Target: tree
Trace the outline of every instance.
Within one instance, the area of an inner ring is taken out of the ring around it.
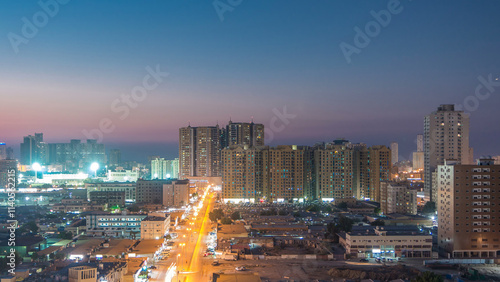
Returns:
[[[127,209],[131,212],[139,212],[140,210],[140,208],[136,205],[131,205],[133,206],[129,206]]]
[[[60,238],[64,239],[69,240],[73,239],[73,235],[71,231],[61,231],[59,235]]]
[[[338,227],[340,231],[349,232],[352,230],[352,226],[353,226],[354,222],[353,220],[344,216],[342,216],[339,218]]]
[[[377,219],[371,223],[371,226],[383,226],[385,225],[385,221],[381,219]]]
[[[34,235],[38,234],[38,229],[39,229],[35,221],[31,221],[24,224],[19,228],[19,232],[22,233],[28,232],[33,234]]]
[[[436,206],[435,202],[428,201],[424,206],[422,212],[424,214],[434,214],[436,210]]]
[[[231,214],[231,219],[234,220],[238,220],[242,217],[241,216],[239,211],[235,211],[235,212]]]
[[[379,215],[381,213],[381,209],[377,207],[378,208],[374,208],[374,214]]]
[[[232,222],[233,221],[229,218],[225,217],[221,219],[221,223],[224,224],[231,224]]]
[[[442,276],[429,271],[427,271],[423,273],[410,281],[414,282],[443,282],[444,280]]]
[[[58,260],[62,260],[66,259],[66,254],[65,254],[62,252],[57,252],[55,255],[55,259]]]
[[[348,208],[348,206],[347,202],[341,202],[341,203],[337,205],[337,207],[344,210]]]
[[[33,252],[31,256],[32,261],[37,261],[39,258],[39,254],[38,256],[37,252]]]
[[[299,212],[294,212],[293,215],[295,217],[300,217],[301,215],[301,213]]]
[[[224,217],[224,213],[222,209],[214,209],[213,211],[209,213],[209,217],[211,221],[215,222]]]

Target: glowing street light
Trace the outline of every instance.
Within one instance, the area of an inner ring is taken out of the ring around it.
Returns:
[[[90,168],[93,172],[94,170],[95,176],[96,179],[97,177],[97,173],[96,175],[98,168],[99,170],[99,164],[96,162],[95,162],[91,164]]]
[[[181,255],[182,254],[178,254],[177,257],[177,281],[179,281],[179,267],[180,269],[179,262],[179,258]]]
[[[32,168],[35,172],[35,184],[37,180],[37,172],[42,170],[42,169],[41,165],[37,162],[36,162],[32,164]]]

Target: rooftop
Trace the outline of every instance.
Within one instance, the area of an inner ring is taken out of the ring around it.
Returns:
[[[397,236],[424,235],[417,226],[359,226],[353,226],[351,232],[347,233],[352,236],[358,236],[362,235],[367,236],[371,236],[380,235],[381,232],[384,232],[386,236]]]
[[[166,220],[166,217],[150,216],[146,217],[143,221],[160,221],[162,222]]]

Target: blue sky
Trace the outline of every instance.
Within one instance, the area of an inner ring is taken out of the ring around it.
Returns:
[[[12,33],[22,36],[23,16],[33,22],[33,15],[43,10],[37,1],[3,1],[0,5],[0,36],[0,91],[2,98],[0,133],[8,144],[16,147],[24,135],[43,131],[48,142],[85,138],[81,131],[95,129],[103,118],[110,118],[115,126],[113,132],[104,134],[104,143],[124,148],[124,158],[138,158],[145,154],[175,156],[178,128],[190,122],[194,125],[226,124],[230,116],[233,121],[248,121],[252,115],[255,121],[268,125],[274,114],[272,110],[286,108],[297,116],[283,131],[277,132],[271,144],[311,144],[340,137],[370,144],[387,144],[392,141],[398,141],[404,158],[414,149],[415,135],[422,132],[423,117],[443,103],[463,104],[479,84],[478,77],[500,76],[499,1],[400,1],[401,12],[392,16],[389,22],[348,64],[339,46],[342,41],[354,45],[355,27],[363,29],[373,18],[371,11],[387,10],[389,1],[296,1],[244,0],[220,19],[211,1],[72,1],[59,7],[59,11],[15,52],[8,37]],[[500,154],[496,140],[500,137],[499,88],[488,99],[480,101],[477,109],[471,112],[471,143],[477,154]],[[113,101],[142,83],[147,66],[158,66],[170,75],[121,121],[110,108]]]

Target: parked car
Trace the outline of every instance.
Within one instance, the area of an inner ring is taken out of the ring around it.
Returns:
[[[246,269],[246,267],[242,266],[241,267],[237,267],[235,268],[237,272],[238,271],[245,271]]]
[[[220,265],[219,261],[217,260],[213,261],[212,264],[213,266],[217,266]]]

